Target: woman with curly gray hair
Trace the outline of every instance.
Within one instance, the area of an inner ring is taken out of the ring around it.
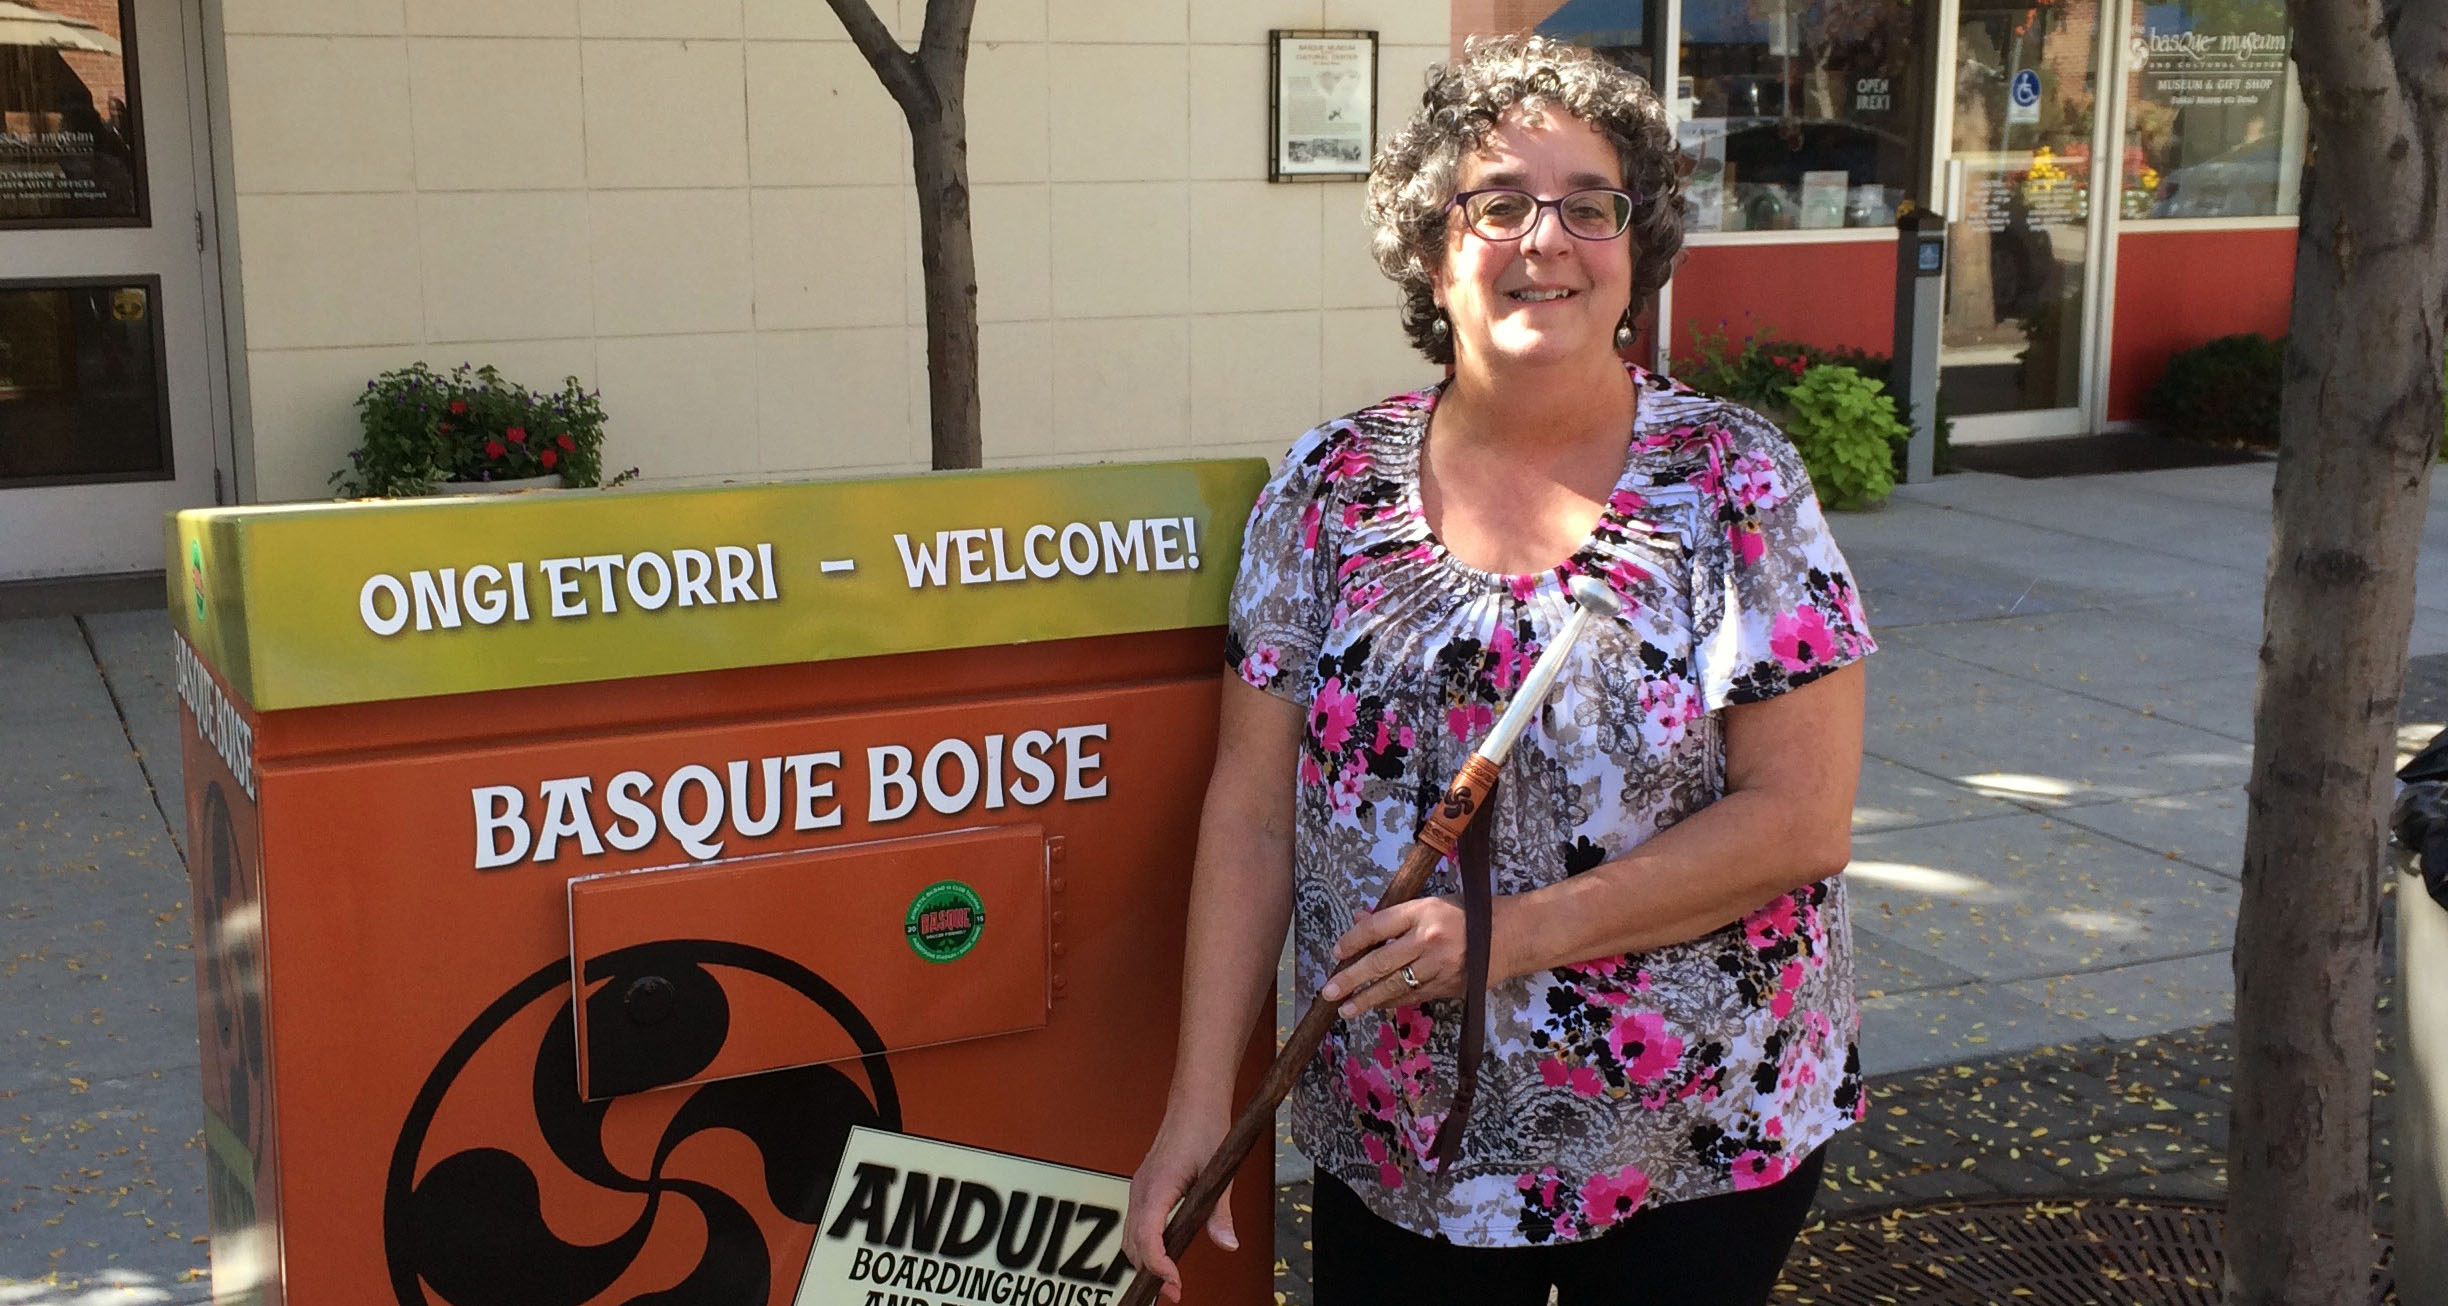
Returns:
[[[1426,1303],[1761,1303],[1816,1190],[1824,1144],[1864,1110],[1843,884],[1863,722],[1862,660],[1876,646],[1794,448],[1764,419],[1624,362],[1638,308],[1671,272],[1682,242],[1681,160],[1660,103],[1647,85],[1584,50],[1533,37],[1477,42],[1429,78],[1419,111],[1376,160],[1369,191],[1377,262],[1402,287],[1404,329],[1449,379],[1327,423],[1298,440],[1252,511],[1230,609],[1219,746],[1193,876],[1182,1029],[1165,1121],[1134,1179],[1125,1246],[1179,1300],[1180,1271],[1162,1250],[1163,1220],[1230,1124],[1233,1078],[1290,923],[1296,988],[1340,1004],[1337,1022],[1290,1097],[1296,1142],[1318,1165],[1313,1238],[1316,1303]],[[1462,850],[1418,900],[1370,913],[1436,797],[1573,607],[1566,583],[1584,576],[1609,586],[1622,611],[1591,623]],[[1206,1232],[1234,1246],[1227,1204]]]

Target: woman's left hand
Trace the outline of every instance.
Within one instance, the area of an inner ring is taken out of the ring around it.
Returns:
[[[1403,1006],[1462,995],[1466,928],[1462,906],[1451,897],[1414,899],[1365,916],[1335,943],[1335,957],[1341,967],[1320,992],[1324,999],[1340,1003],[1339,1014],[1347,1020],[1370,1008]]]

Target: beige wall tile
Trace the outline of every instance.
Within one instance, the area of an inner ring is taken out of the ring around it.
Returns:
[[[987,465],[998,465],[1014,458],[1053,453],[1053,388],[1050,322],[985,322],[980,329],[980,372],[983,455]]]
[[[743,0],[743,33],[750,39],[847,41],[845,28],[826,3],[809,3],[805,0]],[[892,7],[888,0],[884,8]]]
[[[973,57],[977,45],[987,43],[1044,41],[1047,33],[1047,0],[978,0],[972,26]]]
[[[1022,42],[972,48],[965,99],[968,127],[970,173],[973,184],[1043,181],[1048,177],[1049,99],[1047,48]]]
[[[598,345],[598,366],[611,385],[602,398],[607,415],[603,462],[608,475],[635,465],[644,477],[698,477],[752,473],[759,469],[756,379],[756,336],[744,332],[605,340]]]
[[[347,455],[362,439],[353,404],[368,380],[379,373],[417,361],[411,345],[375,349],[288,349],[248,351],[246,377],[260,500],[267,502],[322,499],[335,495],[327,478],[347,463]]]
[[[1191,409],[1193,441],[1200,451],[1228,446],[1237,452],[1254,445],[1269,446],[1278,457],[1298,434],[1335,415],[1321,410],[1321,318],[1316,312],[1207,315],[1192,319]]]
[[[756,281],[755,318],[758,329],[795,329],[906,324],[904,224],[907,199],[899,187],[829,187],[818,189],[760,189],[752,193]]]
[[[594,329],[585,194],[564,192],[477,192],[422,195],[417,204],[423,255],[426,338],[434,342],[588,336]]]
[[[1113,181],[1170,179],[1187,175],[1188,51],[1183,46],[1059,45],[1049,47],[1051,175],[1055,181]]]
[[[923,424],[918,401],[908,391],[908,328],[898,327],[758,333],[756,386],[762,467],[768,473],[907,466],[911,461],[912,427]]]
[[[742,44],[736,42],[616,40],[583,43],[588,178],[595,187],[714,187],[745,184],[747,177],[746,122]]]
[[[1056,321],[1052,327],[1054,394],[1054,448],[1072,454],[1127,452],[1149,457],[1186,452],[1188,444],[1189,319],[1175,318]]]
[[[1052,259],[1051,285],[1052,313],[1060,318],[1178,314],[1188,306],[1188,194],[1184,182],[1053,186],[1051,193]]]
[[[1323,0],[1189,0],[1190,40],[1196,43],[1254,44],[1260,48],[1262,60],[1269,30],[1277,29],[1317,29],[1323,26]]]
[[[238,206],[246,330],[250,350],[412,343],[422,336],[417,224],[413,196],[404,193],[371,195],[241,196]]]
[[[412,182],[406,42],[394,37],[232,36],[227,41],[231,141],[236,190],[241,194],[375,191],[407,188]]]
[[[909,184],[908,132],[901,112],[855,48],[844,42],[749,42],[746,51],[746,69],[750,177],[758,186]]]
[[[1381,145],[1405,125],[1419,109],[1425,74],[1429,68],[1448,59],[1451,53],[1446,45],[1406,46],[1384,45],[1379,48],[1379,64],[1377,141]]]
[[[1370,310],[1332,310],[1323,314],[1321,410],[1329,416],[1350,412],[1391,395],[1433,384],[1443,376],[1443,368],[1431,363],[1410,346],[1392,309]]]
[[[586,164],[578,41],[565,39],[418,39],[410,42],[409,57],[418,185],[426,190],[579,188],[586,184]]]
[[[600,335],[697,334],[749,329],[752,324],[752,261],[748,193],[737,191],[598,191],[590,195],[590,226],[596,329]]]
[[[978,270],[980,318],[982,322],[1041,319],[1051,314],[1050,194],[1046,185],[973,186],[973,234]]]
[[[1383,307],[1398,302],[1397,288],[1379,271],[1371,251],[1372,231],[1366,218],[1366,186],[1359,183],[1329,183],[1318,186],[1323,204],[1320,279],[1323,304],[1329,308]]]
[[[405,30],[402,0],[222,0],[222,31],[226,34],[367,35],[398,34]]]
[[[1190,187],[1191,309],[1199,314],[1318,308],[1319,290],[1321,197],[1315,185],[1274,185],[1261,181],[1193,182]]]
[[[1190,103],[1190,176],[1197,179],[1263,179],[1266,175],[1269,123],[1267,77],[1268,55],[1264,45],[1199,45],[1189,51]]]
[[[1046,0],[1048,37],[1053,42],[1178,44],[1188,38],[1188,0]]]
[[[635,37],[737,39],[743,35],[743,0],[579,0],[579,14],[582,34],[589,37]]]
[[[1382,45],[1407,44],[1447,46],[1450,40],[1451,6],[1438,0],[1423,4],[1422,0],[1324,0],[1323,26],[1332,29],[1377,30]]]
[[[408,0],[408,31],[422,35],[455,36],[570,37],[579,34],[578,0]]]
[[[429,365],[443,371],[463,363],[496,366],[506,379],[541,393],[558,392],[567,378],[576,376],[584,386],[597,385],[596,341],[591,338],[504,340],[464,345],[431,344],[421,351]]]

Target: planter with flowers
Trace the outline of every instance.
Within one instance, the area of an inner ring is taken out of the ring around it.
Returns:
[[[603,484],[600,457],[604,418],[598,395],[571,376],[558,392],[538,393],[503,378],[496,368],[463,365],[444,375],[420,363],[377,376],[356,399],[364,439],[347,467],[330,478],[345,497],[392,497],[529,488],[590,487]]]

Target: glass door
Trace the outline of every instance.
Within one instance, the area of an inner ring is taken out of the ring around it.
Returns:
[[[1944,114],[1941,199],[1949,220],[1949,268],[1940,361],[1946,405],[1957,420],[1955,439],[1967,443],[2073,434],[2089,429],[2094,408],[2092,305],[2100,289],[2096,253],[2105,243],[2093,202],[2101,132],[2109,119],[2100,70],[2109,9],[2101,0],[1956,0],[1953,97]]]

